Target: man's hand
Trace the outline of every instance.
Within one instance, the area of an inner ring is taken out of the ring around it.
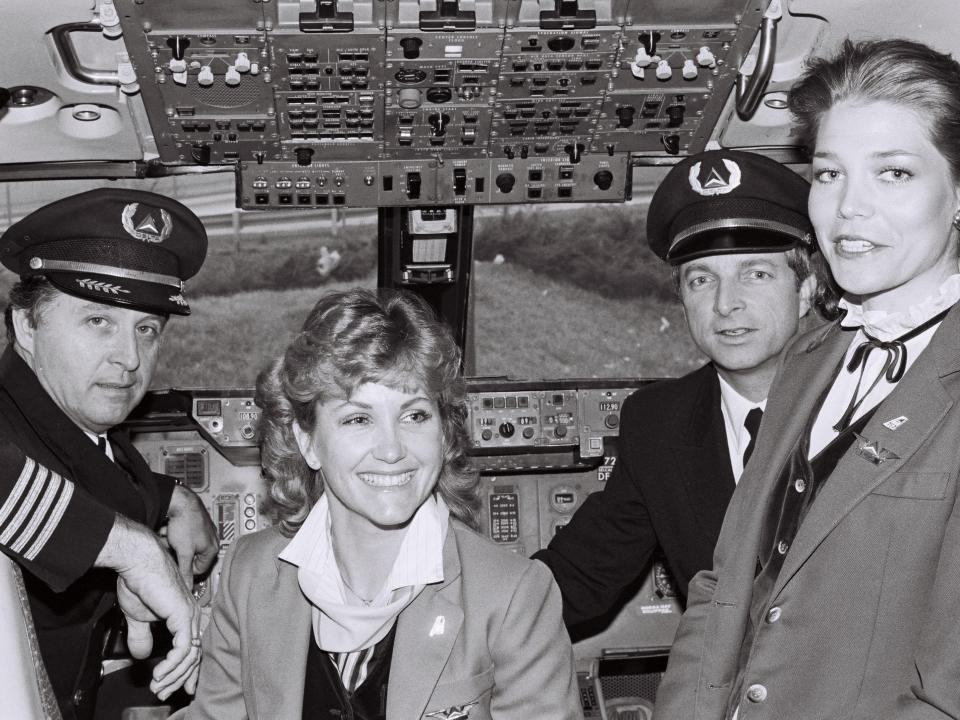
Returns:
[[[128,647],[135,658],[147,658],[153,648],[149,622],[162,619],[172,636],[172,647],[165,658],[154,667],[150,688],[162,701],[182,685],[190,694],[195,691],[199,671],[200,651],[199,608],[181,574],[157,536],[147,528],[118,514],[106,544],[97,559],[95,566],[113,568],[119,575],[117,584],[118,602],[128,622]]]
[[[197,495],[186,487],[176,485],[172,494],[168,510],[167,540],[176,555],[180,573],[187,585],[192,587],[194,574],[199,574],[208,570],[217,557],[219,547],[216,529],[209,515]]]

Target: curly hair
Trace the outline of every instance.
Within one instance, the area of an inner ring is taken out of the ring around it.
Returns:
[[[938,52],[923,44],[904,39],[870,40],[853,43],[848,37],[833,57],[810,59],[803,74],[789,92],[788,105],[795,120],[795,131],[802,145],[809,151],[813,149],[823,116],[835,104],[845,101],[867,102],[886,101],[911,109],[924,119],[930,132],[930,139],[948,161],[955,181],[960,181],[960,64],[949,55]]]
[[[465,422],[467,413],[466,388],[460,369],[460,352],[450,332],[421,297],[404,291],[356,289],[324,295],[315,305],[301,329],[281,356],[257,376],[256,404],[262,409],[260,425],[261,464],[269,485],[268,508],[277,514],[282,532],[287,535],[295,533],[323,492],[322,473],[310,469],[300,452],[292,429],[295,421],[307,433],[315,427],[317,403],[333,398],[348,398],[363,383],[380,383],[405,392],[419,389],[438,405],[443,441],[443,461],[436,489],[454,516],[475,529],[478,525],[477,473],[471,469],[465,452],[467,437]]]

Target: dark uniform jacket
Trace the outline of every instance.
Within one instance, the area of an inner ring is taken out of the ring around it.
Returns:
[[[622,409],[617,461],[604,490],[589,496],[570,521],[536,557],[550,566],[563,594],[565,623],[569,626],[597,617],[612,607],[626,586],[647,570],[654,552],[660,547],[684,601],[690,579],[701,569],[709,568],[726,507],[735,487],[722,415],[719,379],[711,364],[681,378],[658,382],[641,388],[628,398]]]
[[[172,479],[154,474],[122,433],[109,433],[116,462],[112,462],[55,404],[26,364],[9,346],[0,359],[0,444],[7,459],[19,463],[20,473],[3,472],[0,478],[0,549],[22,566],[42,657],[65,720],[91,717],[103,650],[105,617],[114,604],[116,576],[112,571],[90,569],[106,540],[117,512],[156,529],[168,508],[173,486]],[[25,460],[8,446],[8,442],[27,455]]]

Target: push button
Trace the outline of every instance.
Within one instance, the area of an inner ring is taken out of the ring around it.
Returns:
[[[765,701],[767,697],[767,689],[761,684],[753,684],[748,689],[746,694],[749,701],[756,703],[761,703]]]

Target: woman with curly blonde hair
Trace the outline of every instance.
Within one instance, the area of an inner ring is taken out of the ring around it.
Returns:
[[[322,297],[286,351],[258,378],[257,403],[262,408],[260,453],[278,526],[240,539],[226,560],[210,624],[204,639],[205,654],[197,696],[188,718],[308,718],[333,716],[371,720],[451,717],[477,719],[578,718],[579,710],[570,644],[562,624],[560,596],[546,567],[498,548],[477,534],[477,478],[464,455],[466,400],[458,347],[421,298],[403,292],[354,290]]]

